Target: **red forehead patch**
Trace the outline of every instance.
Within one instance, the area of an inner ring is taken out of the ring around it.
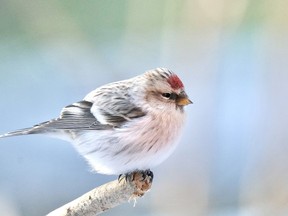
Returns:
[[[172,75],[168,78],[168,82],[172,88],[176,90],[176,89],[180,89],[185,87],[184,86],[182,82],[177,75],[174,74]]]

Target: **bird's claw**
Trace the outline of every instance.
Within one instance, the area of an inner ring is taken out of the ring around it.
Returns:
[[[138,170],[124,174],[120,174],[118,177],[118,181],[120,182],[125,179],[126,181],[131,180],[129,181],[134,181],[135,179],[143,181],[148,178],[149,178],[150,182],[152,183],[154,176],[153,172],[149,169],[147,170]],[[139,179],[140,178],[142,179]]]
[[[153,176],[153,172],[148,169],[149,170],[138,170],[124,174],[119,175],[118,180],[120,184],[121,182],[121,181],[125,180],[125,181],[133,184],[135,188],[132,198],[142,197],[151,187],[154,175]]]

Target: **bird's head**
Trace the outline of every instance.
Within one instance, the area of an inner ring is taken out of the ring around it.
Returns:
[[[179,107],[182,112],[184,106],[192,103],[192,102],[187,95],[184,89],[184,85],[180,79],[176,74],[169,70],[164,68],[158,68],[153,70],[148,71],[144,74],[146,81],[146,98],[150,105],[151,106],[156,107],[161,109],[165,109],[168,107],[172,107],[178,109]]]

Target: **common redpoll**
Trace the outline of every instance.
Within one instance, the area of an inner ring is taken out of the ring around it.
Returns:
[[[191,103],[184,90],[183,84],[176,74],[169,70],[164,68],[159,68],[148,71],[143,74],[130,79],[107,84],[96,89],[88,94],[83,100],[63,108],[59,117],[36,125],[32,127],[10,132],[0,136],[0,138],[12,136],[32,134],[45,134],[66,140],[72,142],[74,146],[82,156],[84,156],[95,171],[104,174],[120,174],[132,172],[136,170],[148,170],[162,162],[170,155],[177,145],[177,140],[182,129],[185,118],[183,107]]]

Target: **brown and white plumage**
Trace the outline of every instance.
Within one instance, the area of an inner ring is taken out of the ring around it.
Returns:
[[[41,123],[32,127],[4,134],[0,138],[11,136],[31,134],[46,134],[67,140],[73,143],[74,147],[83,155],[95,170],[100,173],[109,174],[120,174],[130,172],[136,170],[146,170],[159,164],[169,156],[176,146],[185,118],[183,107],[191,102],[185,92],[183,84],[176,74],[165,68],[159,68],[148,71],[141,75],[130,79],[108,84],[98,88],[91,92],[81,101],[63,108],[59,118],[53,119],[49,121]]]

